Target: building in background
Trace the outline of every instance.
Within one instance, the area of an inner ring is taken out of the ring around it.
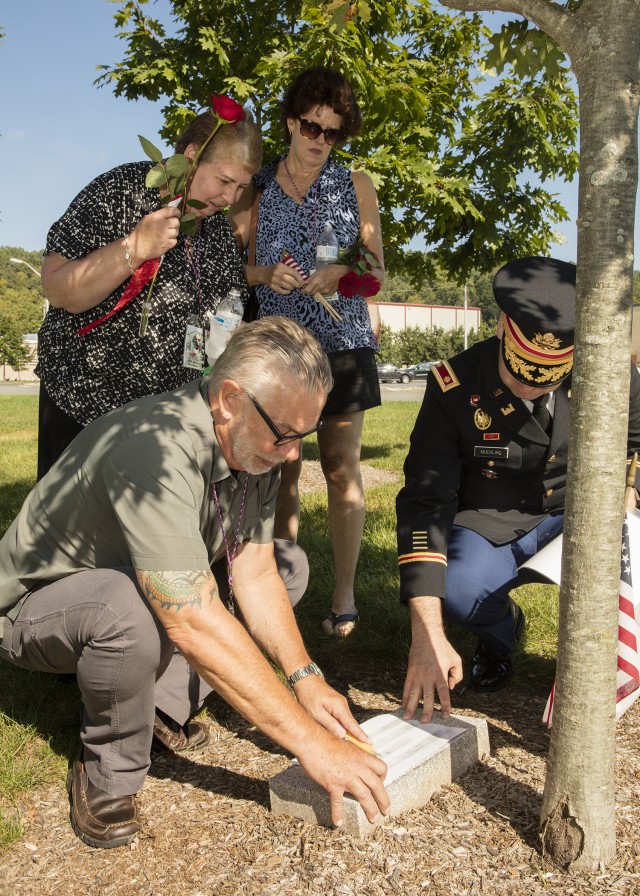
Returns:
[[[426,330],[431,330],[437,327],[445,331],[456,330],[462,327],[468,335],[471,330],[479,331],[481,320],[481,308],[473,306],[465,308],[461,306],[416,304],[410,303],[374,302],[378,309],[381,322],[395,332],[401,332],[410,327],[416,327]]]

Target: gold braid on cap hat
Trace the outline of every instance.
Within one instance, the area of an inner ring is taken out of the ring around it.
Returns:
[[[565,378],[571,371],[573,363],[573,345],[560,350],[561,341],[551,333],[536,334],[532,340],[527,339],[510,317],[504,313],[504,332],[503,343],[505,360],[516,377],[535,384],[554,383]]]

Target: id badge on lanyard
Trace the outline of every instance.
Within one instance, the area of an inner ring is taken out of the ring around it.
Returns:
[[[204,332],[201,321],[197,315],[192,315],[187,318],[185,329],[183,356],[183,365],[187,368],[198,370],[202,370],[204,365]]]

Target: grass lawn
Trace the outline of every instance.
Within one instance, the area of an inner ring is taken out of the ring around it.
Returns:
[[[312,656],[341,690],[375,671],[378,678],[382,669],[390,691],[400,696],[410,638],[406,610],[399,605],[395,539],[395,486],[383,485],[367,490],[367,514],[356,584],[360,623],[351,637],[342,643],[322,635],[319,623],[330,605],[333,583],[333,564],[327,520],[326,494],[320,492],[302,496],[300,542],[308,552],[311,569],[310,587],[296,615]],[[77,742],[80,705],[77,688],[48,675],[25,672],[3,663],[0,667],[0,847],[21,836],[15,807],[20,793],[63,774]],[[0,536],[17,513],[35,479],[37,428],[37,396],[0,396]],[[526,612],[528,624],[514,687],[548,693],[554,673],[557,625],[557,587],[535,584],[520,587],[514,595]],[[370,466],[401,472],[410,434],[419,406],[419,402],[388,402],[366,414],[362,460]],[[466,660],[470,655],[474,641],[461,631],[451,631],[451,639]],[[305,458],[318,458],[317,443],[311,438],[305,444]]]

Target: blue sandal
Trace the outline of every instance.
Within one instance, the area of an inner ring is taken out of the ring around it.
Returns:
[[[346,637],[352,633],[359,618],[358,612],[352,613],[337,614],[332,611],[324,619],[322,623],[322,627],[325,634],[332,636]],[[347,623],[354,623],[346,632],[336,631],[336,625],[341,625]]]

